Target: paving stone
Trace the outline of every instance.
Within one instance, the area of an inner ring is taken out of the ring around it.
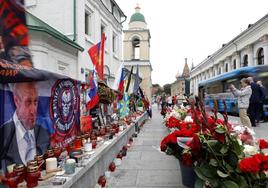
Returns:
[[[144,140],[143,143],[143,145],[147,146],[146,145],[152,146],[153,145],[158,145],[159,143],[159,141],[157,140]]]
[[[125,159],[128,160],[126,159],[131,159],[134,160],[132,159],[141,160],[141,155],[143,154],[139,151],[129,151],[128,150],[127,155]]]
[[[132,149],[131,151],[155,151],[156,149],[157,148],[159,147],[155,145],[156,146],[149,146],[139,145],[135,145]]]
[[[172,186],[182,186],[181,181],[180,173],[179,170],[156,170],[152,171],[144,170],[140,170],[138,173],[137,181],[137,185],[140,186],[150,186],[154,187],[159,186],[165,187]]]
[[[122,186],[126,187],[135,186],[136,184],[137,177],[138,171],[136,170],[132,170],[116,169],[116,171],[112,173],[112,177],[109,180],[109,187]]]
[[[150,160],[152,161],[144,160],[134,160],[128,159],[122,161],[122,165],[117,169],[126,169],[137,170],[141,169],[148,170],[170,170],[179,169],[179,164],[173,160]]]
[[[158,151],[152,151],[154,152],[147,151],[143,151],[141,154],[141,160],[145,160],[145,161],[147,160],[152,161],[150,160],[155,160],[160,162],[161,161],[163,162],[165,160],[173,160],[177,162],[178,164],[178,158],[177,160],[174,156],[166,155],[165,153]]]

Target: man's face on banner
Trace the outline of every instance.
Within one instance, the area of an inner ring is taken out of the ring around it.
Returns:
[[[14,87],[14,100],[16,107],[16,111],[18,118],[21,122],[26,130],[29,130],[34,128],[36,121],[37,110],[38,100],[38,93],[34,83],[16,83]]]

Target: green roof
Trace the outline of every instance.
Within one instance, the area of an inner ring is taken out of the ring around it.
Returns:
[[[81,51],[85,51],[83,50],[85,49],[78,44],[67,37],[63,34],[52,27],[40,19],[28,12],[26,12],[26,20],[28,29],[30,30],[44,32],[67,44]]]
[[[140,13],[137,12],[133,14],[130,19],[130,22],[133,22],[138,21],[146,23],[145,21],[145,17]]]

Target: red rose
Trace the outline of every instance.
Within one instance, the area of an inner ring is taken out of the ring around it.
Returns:
[[[267,149],[268,147],[268,142],[266,140],[262,139],[260,139],[259,142],[259,148],[262,149]]]

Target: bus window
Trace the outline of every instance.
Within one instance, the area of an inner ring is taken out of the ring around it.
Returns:
[[[211,94],[222,93],[223,89],[222,84],[221,82],[217,82],[212,84],[204,87],[206,87],[207,94]]]
[[[264,87],[267,88],[268,88],[268,72],[265,72],[258,74],[258,80],[261,80]]]
[[[230,92],[229,87],[231,84],[235,86],[235,87],[239,89],[240,87],[239,83],[239,79],[237,78],[233,78],[235,79],[230,79],[225,81],[223,85],[224,85],[224,92]]]

